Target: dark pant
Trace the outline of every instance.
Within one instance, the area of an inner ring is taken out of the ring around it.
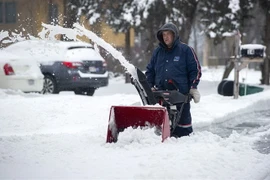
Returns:
[[[192,125],[192,120],[190,110],[190,103],[186,103],[185,105],[184,103],[184,108],[182,112],[180,120],[177,126],[172,134],[172,136],[177,137],[186,136],[193,132]],[[177,105],[177,110],[180,111],[181,107],[182,104],[178,104],[180,105]]]

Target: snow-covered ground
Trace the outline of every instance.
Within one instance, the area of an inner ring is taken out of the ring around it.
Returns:
[[[194,135],[177,139],[169,138],[161,144],[161,137],[156,135],[153,128],[142,130],[129,128],[120,134],[117,143],[107,144],[106,139],[109,114],[111,105],[130,105],[140,103],[140,98],[132,84],[125,84],[123,78],[111,79],[109,86],[98,89],[93,97],[80,96],[70,92],[62,92],[58,95],[25,94],[21,92],[9,90],[0,90],[0,179],[186,179],[190,180],[197,179],[223,179],[266,180],[270,179],[270,155],[268,150],[264,154],[256,145],[264,140],[263,148],[270,148],[270,116],[262,117],[256,112],[268,112],[270,108],[270,92],[268,87],[261,93],[239,97],[238,101],[230,97],[225,97],[217,94],[217,87],[223,72],[223,68],[203,68],[203,75],[199,89],[202,95],[201,102],[197,104],[192,103],[192,110],[194,129]],[[227,136],[222,136],[222,130],[218,133],[212,132],[209,127],[220,129],[225,122],[242,123],[244,117],[254,117],[248,121],[260,123],[258,127],[253,127],[252,130],[234,131]],[[241,71],[241,79],[246,77],[246,82],[253,84],[259,84],[260,72],[245,69]]]
[[[106,139],[110,107],[114,105],[140,105],[140,98],[132,84],[125,84],[123,78],[111,79],[109,86],[98,89],[93,97],[80,96],[70,92],[62,92],[58,95],[25,94],[17,91],[0,89],[0,179],[148,179],[182,179],[193,180],[197,179],[222,180],[234,179],[253,180],[270,180],[270,91],[268,86],[260,93],[240,97],[236,100],[231,97],[225,97],[217,94],[217,88],[222,76],[224,68],[203,68],[201,82],[198,88],[202,96],[200,104],[191,103],[194,129],[194,135],[177,139],[169,138],[161,144],[161,137],[156,135],[153,128],[143,130],[129,128],[119,134],[118,142],[110,144],[105,143]],[[50,31],[50,38],[59,33],[68,35],[70,39],[76,39],[76,35],[84,35],[93,41],[95,46],[101,46],[114,56],[136,80],[135,68],[122,55],[111,46],[91,32],[78,25],[73,29],[68,29],[61,27],[42,24],[46,29],[41,35]],[[240,82],[244,79],[247,84],[259,84],[260,72],[245,69],[240,72]],[[233,72],[229,78],[233,79]]]

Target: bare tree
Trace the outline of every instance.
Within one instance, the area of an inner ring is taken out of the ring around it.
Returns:
[[[267,56],[262,67],[262,84],[270,85],[269,84],[269,76],[270,62],[269,64],[270,56],[270,20],[270,0],[259,0],[260,6],[262,8],[265,15],[265,19],[264,32],[262,38],[263,41],[266,47],[266,54]]]

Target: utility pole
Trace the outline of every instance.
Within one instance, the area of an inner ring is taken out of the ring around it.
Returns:
[[[247,58],[241,59],[243,58],[236,58],[234,61],[233,59],[234,63],[234,70],[235,68],[234,73],[234,99],[238,99],[239,95],[239,72],[248,65],[249,61]]]
[[[239,51],[241,42],[240,41],[240,37],[241,39],[240,34],[238,30],[236,34],[235,34],[234,51],[234,61],[233,59],[234,65],[234,86],[233,90],[234,94],[234,99],[238,99],[239,93],[239,71],[241,70],[240,67],[240,63],[241,65],[240,61],[239,56],[240,58],[239,53],[240,55]]]

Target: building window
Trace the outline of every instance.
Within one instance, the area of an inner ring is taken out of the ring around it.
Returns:
[[[16,15],[17,17],[16,8],[16,2],[0,2],[0,23],[16,23]]]
[[[0,23],[3,23],[3,4],[4,3],[0,2]]]
[[[6,2],[5,5],[5,22],[8,23],[15,23],[16,21],[16,3],[14,2]]]
[[[49,23],[53,25],[57,25],[58,23],[58,5],[56,4],[49,4]]]

